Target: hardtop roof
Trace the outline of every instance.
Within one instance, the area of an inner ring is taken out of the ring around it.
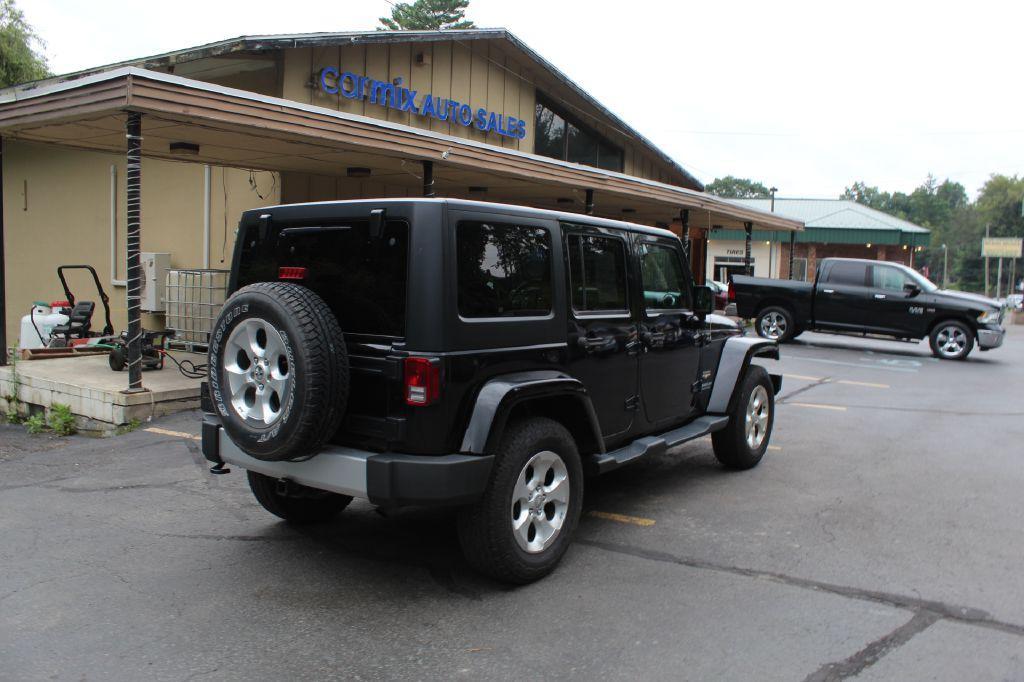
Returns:
[[[509,204],[454,198],[388,198],[384,199],[364,199],[338,200],[292,204],[282,204],[247,210],[243,215],[252,218],[276,209],[292,209],[310,206],[369,204],[380,208],[389,205],[419,203],[441,203],[453,208],[457,208],[525,217],[544,219],[625,230],[665,238],[678,239],[677,235],[669,230],[629,222],[570,212],[566,212]]]

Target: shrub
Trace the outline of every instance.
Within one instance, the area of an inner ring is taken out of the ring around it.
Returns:
[[[51,407],[48,423],[55,433],[60,436],[68,436],[76,432],[75,422],[75,418],[71,411],[70,406],[56,403]]]

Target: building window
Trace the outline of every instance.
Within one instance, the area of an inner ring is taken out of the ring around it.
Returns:
[[[724,283],[728,283],[731,279],[733,275],[746,275],[747,273],[745,261],[743,257],[729,256],[714,256],[714,266],[712,279]],[[756,262],[756,258],[751,255],[750,262],[751,272],[755,271]]]
[[[458,307],[460,315],[465,318],[490,318],[544,316],[551,313],[551,242],[549,232],[542,228],[509,224],[469,221],[459,222],[457,229],[457,249]]]
[[[552,105],[538,93],[535,121],[535,154],[619,172],[623,170],[623,153],[621,149],[585,126],[578,120]]]

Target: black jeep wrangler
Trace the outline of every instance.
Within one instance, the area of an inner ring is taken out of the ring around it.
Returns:
[[[462,200],[398,199],[348,201],[280,206],[244,213],[240,223],[228,298],[210,336],[208,412],[204,417],[202,441],[204,456],[222,470],[225,463],[245,468],[255,498],[269,511],[291,522],[322,522],[339,513],[356,495],[380,506],[459,504],[458,532],[467,560],[476,568],[504,581],[529,582],[551,571],[567,549],[580,516],[585,474],[601,473],[711,433],[716,456],[729,469],[755,467],[768,447],[781,378],[750,362],[753,356],[779,357],[774,341],[745,336],[729,319],[711,315],[712,291],[693,284],[680,240],[669,231],[580,215]]]

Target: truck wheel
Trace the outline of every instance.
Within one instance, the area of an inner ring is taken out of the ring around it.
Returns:
[[[231,296],[225,304],[211,334],[209,353],[210,393],[225,430],[238,447],[255,458],[268,461],[308,459],[313,456],[338,429],[347,401],[349,373],[345,343],[338,322],[323,299],[308,288],[292,283],[263,282],[244,287]]]
[[[564,426],[553,420],[539,417],[524,420],[510,426],[506,431],[499,447],[487,490],[478,502],[461,510],[458,521],[459,539],[467,561],[477,570],[501,581],[523,584],[537,580],[553,570],[567,550],[578,522],[582,505],[583,483],[582,467],[575,442]]]
[[[755,322],[756,333],[761,337],[779,342],[787,341],[795,335],[796,329],[795,322],[791,313],[786,308],[775,306],[770,306],[763,309],[759,314]]]
[[[738,470],[751,469],[760,462],[767,448],[774,422],[774,390],[767,372],[763,367],[751,365],[744,376],[727,427],[712,434],[713,451],[716,457],[725,467]]]
[[[951,320],[938,323],[929,336],[930,346],[933,354],[941,359],[965,360],[973,348],[974,342],[974,334],[967,325],[961,322]]]
[[[248,471],[248,482],[257,501],[269,512],[291,523],[299,524],[318,523],[329,521],[342,511],[353,500],[350,496],[319,490],[296,484],[290,484],[283,489],[280,480],[252,471]]]

